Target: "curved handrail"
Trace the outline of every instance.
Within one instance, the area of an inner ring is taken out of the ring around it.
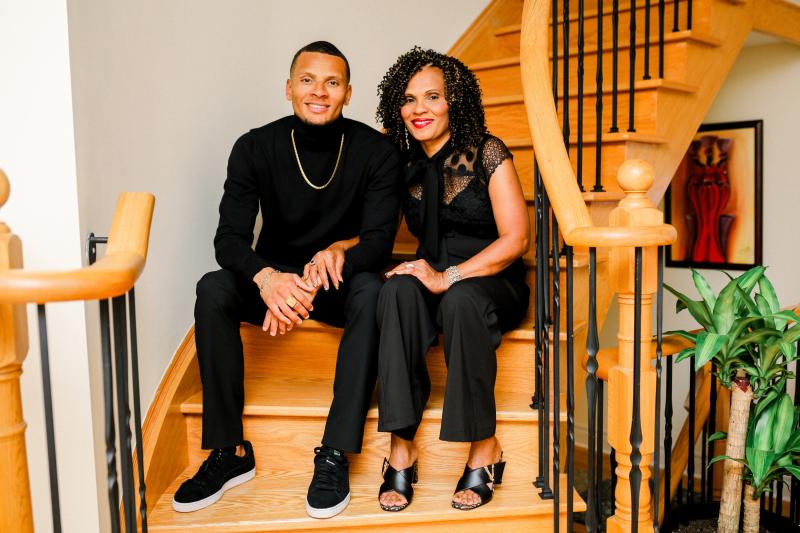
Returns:
[[[550,83],[548,40],[548,27],[550,0],[524,0],[520,42],[520,64],[525,105],[535,154],[550,201],[566,243],[572,246],[607,247],[627,247],[664,245],[674,242],[677,237],[675,228],[666,224],[644,227],[606,227],[594,225],[582,196],[564,144]],[[623,186],[625,190],[638,192],[639,185],[646,182],[635,170],[629,176],[633,189]]]
[[[150,228],[155,199],[151,193],[129,192],[120,194],[112,223],[105,255],[93,265],[79,269],[59,271],[30,271],[22,269],[0,270],[0,303],[7,304],[34,303],[104,299],[122,295],[131,289],[144,267],[147,256]]]

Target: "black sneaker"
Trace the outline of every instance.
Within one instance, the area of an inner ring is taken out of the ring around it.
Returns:
[[[315,471],[308,492],[306,506],[307,514],[314,518],[330,518],[342,512],[350,502],[349,475],[348,460],[342,451],[324,446],[315,448]]]
[[[252,445],[249,441],[243,441],[242,445],[245,451],[245,455],[241,456],[218,449],[213,450],[193,478],[189,479],[182,484],[174,496],[172,504],[174,510],[180,512],[190,512],[199,510],[211,505],[220,499],[225,491],[248,481],[255,476],[255,463]]]

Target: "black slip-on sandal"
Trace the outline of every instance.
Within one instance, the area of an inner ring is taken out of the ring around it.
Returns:
[[[379,488],[379,503],[382,510],[392,512],[397,512],[403,510],[411,503],[413,496],[413,483],[418,482],[418,469],[416,460],[413,465],[405,469],[397,470],[391,466],[386,458],[384,458],[383,469],[383,477],[384,481]],[[385,505],[380,502],[380,497],[384,494],[393,491],[406,498],[406,503],[401,505]]]
[[[503,474],[506,462],[502,460],[502,451],[500,461],[494,464],[472,469],[466,466],[463,474],[457,484],[454,495],[467,489],[472,491],[480,497],[480,501],[476,504],[462,504],[451,500],[452,507],[461,510],[471,510],[491,502],[495,488],[502,483]],[[492,482],[492,487],[487,486]]]

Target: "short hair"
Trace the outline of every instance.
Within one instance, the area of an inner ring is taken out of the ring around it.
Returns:
[[[346,80],[349,84],[350,78],[350,69],[349,62],[343,53],[333,44],[327,41],[316,41],[306,45],[298,50],[294,55],[290,67],[290,75],[293,70],[300,54],[307,52],[312,52],[325,54],[341,58],[344,61],[346,69]]]

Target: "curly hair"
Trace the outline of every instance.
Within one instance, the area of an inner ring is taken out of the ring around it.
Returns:
[[[449,124],[453,148],[458,151],[478,144],[487,132],[484,111],[481,101],[481,91],[476,76],[466,65],[456,58],[416,46],[409,51],[400,56],[384,76],[378,87],[379,103],[376,116],[390,139],[403,152],[408,152],[416,141],[406,133],[406,129],[400,111],[405,101],[405,92],[411,78],[426,66],[438,67],[444,74],[445,99],[449,108]]]

